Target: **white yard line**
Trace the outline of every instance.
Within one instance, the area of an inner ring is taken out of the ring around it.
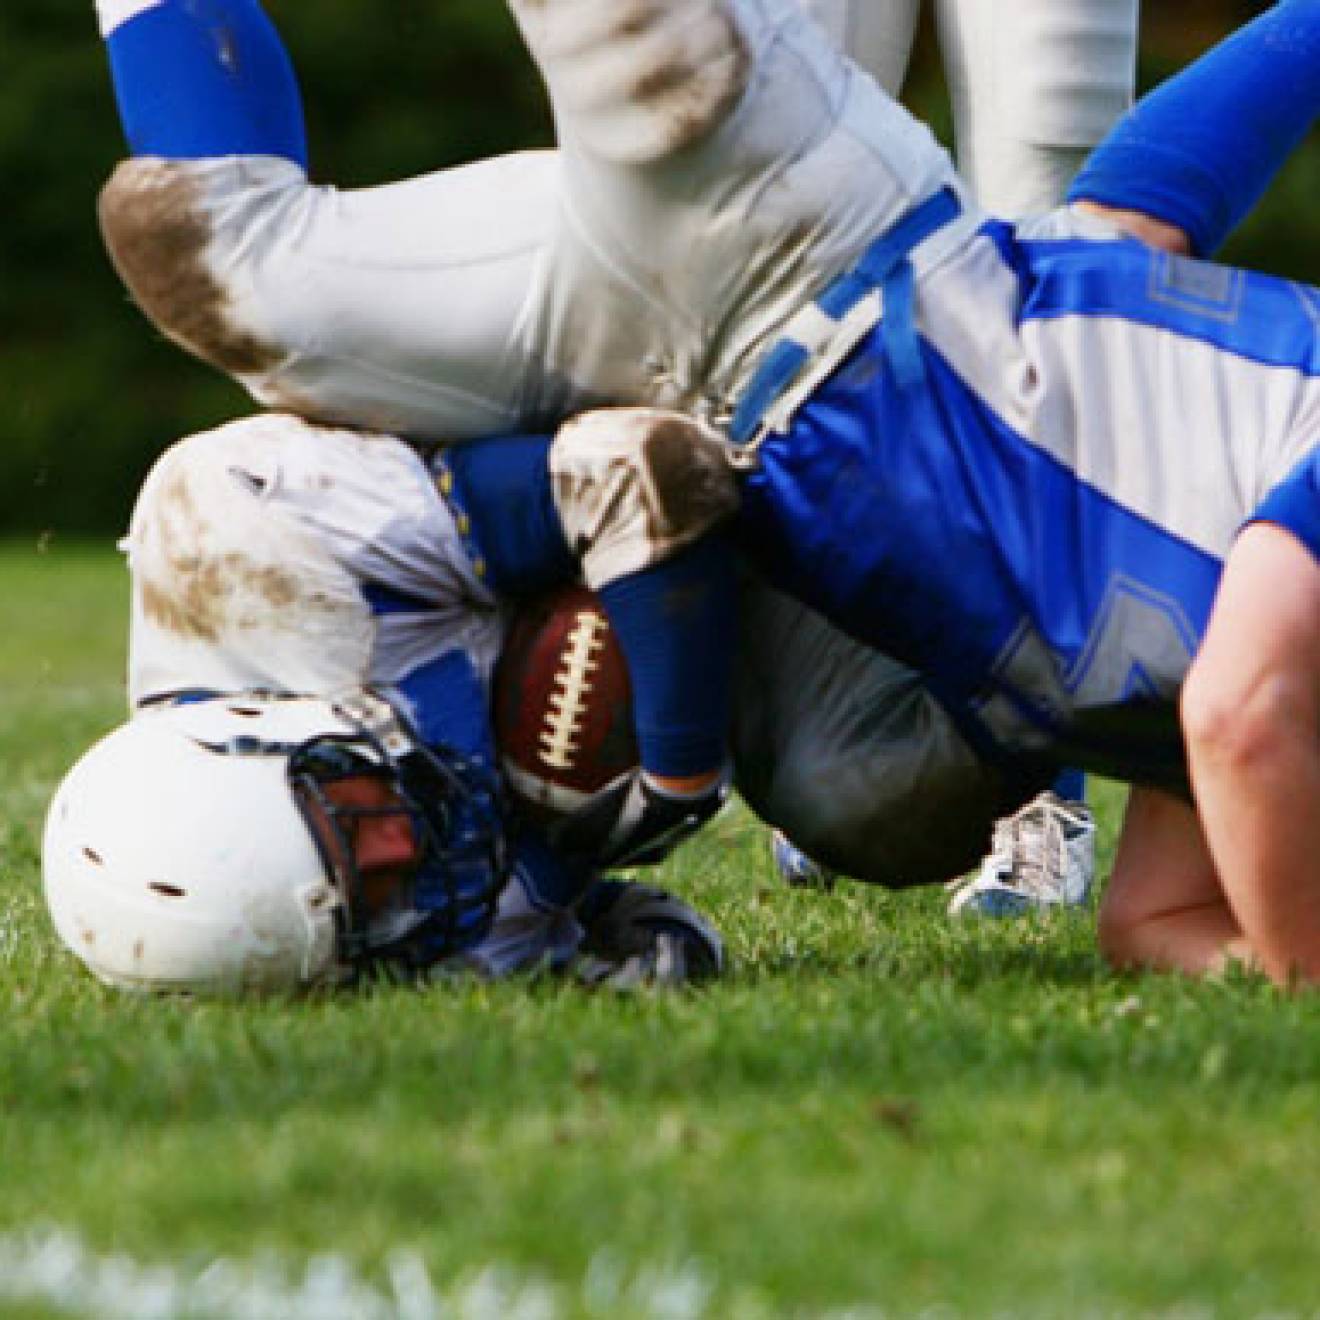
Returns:
[[[217,1259],[194,1265],[180,1263],[145,1264],[123,1254],[97,1254],[67,1232],[0,1236],[0,1302],[44,1303],[79,1314],[115,1320],[176,1320],[179,1316],[231,1320],[453,1320],[550,1320],[559,1313],[552,1293],[536,1284],[513,1284],[497,1271],[484,1271],[450,1292],[435,1289],[422,1258],[403,1251],[390,1260],[385,1286],[366,1280],[347,1259],[334,1255],[317,1256],[301,1268],[271,1253],[245,1260]]]
[[[102,1320],[386,1320],[557,1320],[561,1317],[628,1315],[643,1320],[714,1320],[714,1286],[697,1266],[630,1268],[604,1252],[589,1264],[578,1295],[499,1266],[486,1266],[447,1286],[437,1286],[419,1253],[399,1250],[389,1258],[379,1282],[366,1278],[349,1259],[328,1253],[302,1264],[273,1252],[244,1259],[219,1258],[204,1262],[143,1263],[125,1254],[98,1254],[69,1232],[54,1230],[0,1236],[0,1309],[6,1303],[42,1304]],[[773,1313],[749,1297],[736,1311],[750,1320]],[[879,1312],[847,1311],[848,1320],[875,1320]]]

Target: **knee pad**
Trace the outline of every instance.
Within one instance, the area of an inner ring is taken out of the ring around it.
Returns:
[[[731,15],[729,0],[626,0],[605,5],[599,0],[513,0],[511,6],[550,88],[557,116],[566,130],[600,158],[633,165],[661,159],[691,145],[716,128],[743,93],[751,66],[744,41]]]
[[[285,351],[238,324],[232,313],[229,295],[209,263],[207,253],[213,235],[208,210],[204,203],[198,163],[143,157],[122,161],[102,190],[98,210],[103,239],[115,268],[139,307],[163,334],[220,370],[239,377],[265,375],[284,360]]]
[[[569,545],[580,559],[587,583],[595,589],[662,560],[695,541],[737,511],[738,491],[726,441],[700,423],[679,414],[650,409],[613,409],[586,414],[562,426],[549,450],[549,464],[556,507]]]

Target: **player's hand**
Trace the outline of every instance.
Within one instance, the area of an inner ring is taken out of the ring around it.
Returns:
[[[643,987],[671,987],[712,979],[722,975],[725,963],[722,938],[716,928],[696,910],[661,888],[609,879],[592,884],[575,911],[584,931],[584,941],[572,969],[577,979],[588,986],[627,990]]]
[[[1075,203],[1077,209],[1099,217],[1115,228],[1136,238],[1153,248],[1180,256],[1191,256],[1192,250],[1189,234],[1181,228],[1140,211],[1116,207],[1084,198]]]

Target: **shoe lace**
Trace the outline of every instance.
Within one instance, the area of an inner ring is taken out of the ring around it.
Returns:
[[[992,838],[992,849],[996,862],[996,868],[1002,879],[1012,879],[1015,886],[1036,897],[1057,899],[1062,889],[1068,865],[1067,841],[1070,832],[1079,827],[1075,814],[1063,801],[1052,794],[1043,794],[1027,804],[1011,816],[997,823]]]

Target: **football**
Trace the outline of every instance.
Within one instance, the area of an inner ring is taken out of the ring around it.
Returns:
[[[533,819],[547,822],[575,811],[593,793],[638,765],[630,684],[625,658],[598,598],[586,587],[573,585],[521,606],[511,625],[493,679],[493,717],[496,740],[508,786],[515,800]]]

